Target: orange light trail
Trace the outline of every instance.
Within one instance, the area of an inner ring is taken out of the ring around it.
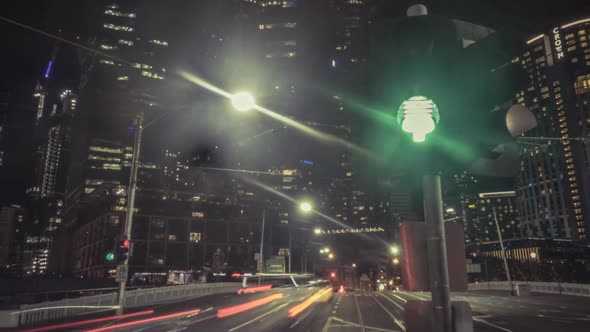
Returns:
[[[200,312],[200,309],[191,310],[172,314],[159,316],[151,318],[140,320],[117,324],[89,330],[86,330],[86,332],[97,332],[108,331],[122,328],[132,326],[153,322],[174,318],[178,317],[187,316],[192,314],[196,314]]]
[[[282,293],[277,293],[272,295],[259,299],[248,302],[241,304],[229,307],[218,309],[217,316],[218,318],[222,318],[234,315],[269,303],[281,298],[285,295]]]
[[[311,296],[299,304],[289,309],[288,317],[292,318],[296,316],[312,305],[312,304],[318,300],[329,291],[333,290],[329,287],[315,293]]]
[[[80,321],[60,324],[30,329],[25,330],[21,330],[21,332],[37,332],[50,331],[52,330],[70,328],[85,325],[107,321],[120,319],[139,316],[153,314],[154,310],[149,310],[145,311],[137,312],[122,315],[118,315]]]

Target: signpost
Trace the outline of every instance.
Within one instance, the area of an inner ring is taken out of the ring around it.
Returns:
[[[116,271],[115,281],[118,282],[126,281],[128,276],[128,265],[124,264],[120,264],[122,265],[118,265]]]

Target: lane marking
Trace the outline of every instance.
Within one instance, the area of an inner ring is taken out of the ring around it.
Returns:
[[[356,307],[357,313],[359,320],[359,324],[360,322],[362,332],[366,332],[365,326],[364,323],[360,309],[358,301],[356,294],[355,293],[354,299]]]
[[[424,299],[414,294],[408,292],[402,291],[398,291],[402,294],[410,296],[416,298],[420,300],[424,300]]]
[[[313,311],[314,310],[311,310],[306,313],[305,313],[303,317],[299,318],[296,322],[291,325],[290,328],[292,328],[299,324],[302,321],[310,315]]]
[[[261,315],[253,319],[235,327],[228,330],[231,332],[250,324],[268,315],[273,313],[286,306],[289,303],[285,303],[281,305],[268,312]]]
[[[491,323],[479,318],[473,317],[473,320],[496,328],[506,332],[513,332],[513,331],[499,326],[492,323]]]
[[[326,321],[326,322],[323,327],[321,331],[322,332],[327,332],[330,327],[330,325],[332,321],[333,317],[329,317]]]
[[[377,293],[380,295],[385,298],[392,303],[397,306],[400,310],[404,311],[404,308],[399,304],[391,299],[387,296],[381,293]]]
[[[373,298],[381,307],[392,319],[404,332],[406,331],[406,329],[403,323],[395,317],[395,315],[388,310],[387,309],[380,301],[378,301],[376,297],[373,297]]]
[[[180,327],[182,328],[177,328],[170,330],[166,331],[169,332],[177,332],[182,331],[188,328],[186,327]]]
[[[393,296],[397,298],[403,302],[403,303],[407,303],[407,300],[395,294],[390,294]]]

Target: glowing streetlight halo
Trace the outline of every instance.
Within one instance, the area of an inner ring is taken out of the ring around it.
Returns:
[[[230,99],[231,99],[232,106],[237,110],[241,112],[246,112],[256,107],[255,99],[254,98],[252,94],[248,92],[239,92],[234,94],[233,94]]]
[[[313,207],[311,203],[309,201],[305,201],[300,203],[300,207],[301,211],[305,212],[309,212],[312,211]]]
[[[432,100],[423,96],[414,96],[403,102],[398,110],[397,119],[399,125],[401,125],[403,131],[410,133],[414,142],[424,142],[429,133],[433,132],[440,119],[438,108]]]

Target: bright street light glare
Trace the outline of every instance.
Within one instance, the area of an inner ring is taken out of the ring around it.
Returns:
[[[246,92],[241,92],[234,94],[231,98],[232,106],[237,110],[241,112],[245,112],[255,108],[256,104],[254,98],[250,93]]]
[[[354,268],[356,268],[356,263],[353,263],[352,266]]]
[[[311,203],[307,202],[302,202],[300,205],[300,209],[304,212],[310,212],[312,209],[312,207]]]
[[[330,251],[330,249],[328,248],[324,248],[324,251],[327,253],[331,252]]]
[[[328,255],[329,259],[333,259],[334,257],[335,256],[331,253]]]
[[[320,228],[316,228],[315,230],[314,228],[314,233],[317,234],[321,234],[321,229]]]
[[[321,254],[325,253],[324,249],[321,249],[320,252]]]
[[[395,265],[399,264],[399,259],[398,258],[394,258],[393,260],[393,264]]]
[[[399,247],[398,247],[394,245],[395,246],[391,246],[391,250],[392,254],[397,255],[399,252]]]

